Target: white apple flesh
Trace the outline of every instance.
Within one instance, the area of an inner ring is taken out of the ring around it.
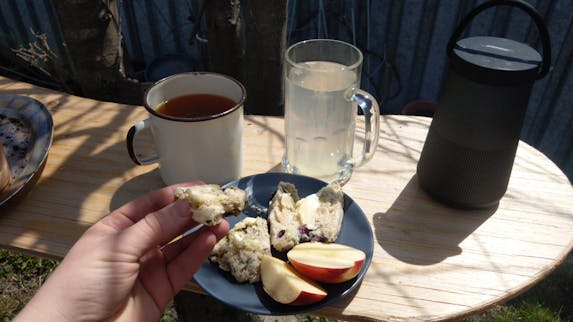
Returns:
[[[327,294],[325,290],[316,283],[303,276],[298,273],[287,263],[279,259],[268,255],[264,255],[261,260],[261,264],[260,271],[263,288],[268,295],[276,301],[283,304],[296,305],[306,305],[315,303],[323,299]]]
[[[357,276],[365,261],[365,253],[361,250],[349,246],[333,243],[310,242],[297,245],[286,254],[290,263],[299,273],[314,280],[326,283],[339,283],[347,281]]]

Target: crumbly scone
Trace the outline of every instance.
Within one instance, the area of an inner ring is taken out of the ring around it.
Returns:
[[[340,185],[335,182],[324,187],[317,192],[299,200],[298,193],[294,185],[280,181],[276,192],[270,203],[268,217],[270,228],[271,245],[278,251],[287,251],[299,243],[312,241],[335,242],[340,231],[344,213],[343,208],[343,193]]]
[[[296,204],[299,199],[298,192],[293,184],[286,182],[279,182],[276,192],[270,202],[268,217],[270,228],[270,237],[273,248],[279,251],[286,251],[298,244],[300,237],[299,228],[301,224],[296,215]]]
[[[260,266],[262,255],[271,255],[270,244],[270,240],[268,230],[267,221],[261,217],[247,217],[236,224],[229,232],[229,233],[216,244],[209,258],[212,262],[217,263],[222,270],[230,272],[238,282],[245,282],[254,283],[260,281]]]
[[[299,230],[301,234],[300,241],[303,242],[310,241],[335,242],[340,231],[344,214],[343,205],[343,193],[340,185],[335,182],[324,187],[316,193],[300,200],[297,204],[297,214],[301,221],[303,228]]]
[[[188,187],[179,187],[175,189],[174,193],[177,199],[184,199],[188,201],[190,205],[194,220],[199,223],[209,226],[213,226],[221,222],[224,216],[236,215],[243,211],[247,202],[247,193],[243,190],[237,187],[232,186],[223,190],[219,185],[213,184],[206,184]]]

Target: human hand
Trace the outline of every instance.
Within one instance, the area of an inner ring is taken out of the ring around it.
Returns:
[[[147,194],[115,210],[87,230],[76,243],[34,297],[17,317],[15,321],[34,321],[43,320],[58,321],[111,320],[144,321],[158,321],[164,309],[179,290],[189,281],[209,255],[216,242],[229,232],[229,224],[225,221],[215,227],[202,227],[197,232],[170,243],[177,236],[197,225],[192,219],[188,203],[182,200],[176,201],[173,193],[174,185]]]

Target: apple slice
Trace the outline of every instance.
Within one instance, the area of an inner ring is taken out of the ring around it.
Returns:
[[[326,291],[313,281],[306,278],[297,273],[289,264],[277,258],[267,255],[263,255],[260,268],[261,278],[263,288],[268,295],[276,301],[283,304],[296,305],[306,305],[318,302],[323,299],[327,295]]]
[[[311,242],[298,244],[286,254],[291,265],[301,274],[314,280],[329,283],[338,283],[347,281],[356,277],[365,261],[365,253],[361,250],[349,246],[333,243]]]

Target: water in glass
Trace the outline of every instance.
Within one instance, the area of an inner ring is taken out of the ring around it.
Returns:
[[[350,176],[352,169],[352,154],[355,126],[356,108],[351,101],[351,97],[358,85],[358,78],[356,72],[348,69],[343,65],[337,63],[324,61],[311,61],[298,64],[290,70],[286,78],[285,113],[286,147],[286,154],[283,160],[283,168],[288,172],[312,176],[329,182],[335,180],[344,180]]]

